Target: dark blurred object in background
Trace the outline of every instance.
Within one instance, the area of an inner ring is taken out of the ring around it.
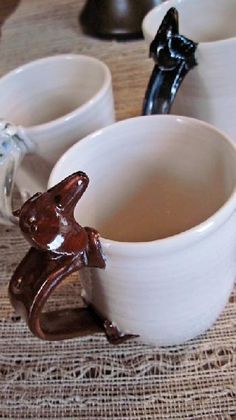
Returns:
[[[0,36],[1,34],[1,30],[3,25],[5,21],[14,11],[17,7],[20,2],[20,0],[0,0]]]
[[[149,10],[161,3],[162,0],[87,0],[80,16],[80,22],[85,33],[89,34],[96,37],[105,38],[114,38],[118,40],[124,40],[142,38],[142,32],[141,28],[142,20]]]

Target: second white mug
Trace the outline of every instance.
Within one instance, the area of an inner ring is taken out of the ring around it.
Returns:
[[[29,63],[12,71],[0,79],[0,118],[4,120],[0,121],[0,221],[7,224],[15,220],[12,214],[11,197],[15,179],[24,201],[30,195],[46,188],[48,177],[53,166],[62,153],[74,143],[90,133],[114,122],[114,108],[111,75],[110,71],[104,63],[92,57],[73,54],[67,54],[43,58]],[[12,122],[14,126],[9,125],[6,121]]]

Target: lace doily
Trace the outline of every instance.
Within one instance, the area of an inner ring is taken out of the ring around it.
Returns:
[[[101,419],[167,419],[236,419],[236,290],[232,295],[224,312],[213,328],[204,335],[181,346],[165,348],[154,348],[131,342],[118,346],[109,345],[102,334],[80,340],[76,339],[62,342],[44,342],[33,337],[23,322],[16,317],[12,310],[7,295],[7,284],[11,273],[19,260],[26,251],[26,244],[16,228],[0,228],[0,249],[1,253],[0,272],[1,301],[0,310],[0,390],[0,418],[22,419],[27,418],[73,418],[94,420]],[[66,282],[53,297],[50,303],[52,307],[77,305],[80,285],[76,274]]]

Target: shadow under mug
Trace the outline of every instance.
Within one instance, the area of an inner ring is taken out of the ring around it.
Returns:
[[[90,184],[75,210],[75,217],[81,226],[94,226],[101,234],[100,242],[105,260],[105,268],[83,268],[80,272],[85,299],[104,319],[108,320],[126,335],[137,335],[143,343],[162,345],[179,344],[200,334],[211,326],[224,308],[234,284],[236,265],[236,149],[223,133],[203,122],[185,117],[160,115],[133,118],[119,122],[94,133],[77,143],[62,156],[55,166],[49,180],[50,187],[76,171],[83,171],[89,175]],[[43,339],[59,339],[86,334],[86,326],[76,318],[73,309],[61,317],[59,312],[54,312],[53,317],[44,312],[44,324],[41,317],[43,307],[52,292],[62,281],[61,276],[54,280],[36,279],[31,289],[26,285],[33,280],[21,278],[20,289],[14,292],[15,277],[10,285],[10,294],[13,305],[22,309],[31,331]]]
[[[66,54],[39,59],[24,65],[3,76],[0,80],[0,129],[0,222],[6,224],[16,222],[12,212],[12,193],[15,181],[19,189],[23,201],[36,192],[45,190],[51,169],[60,156],[74,143],[90,133],[114,122],[114,108],[111,75],[110,71],[104,63],[92,57],[73,54]],[[13,122],[13,126],[6,121]]]
[[[166,13],[171,7],[175,7],[179,13],[179,32],[183,35],[192,40],[199,43],[195,54],[198,65],[191,70],[186,76],[176,96],[171,112],[172,114],[190,116],[211,123],[228,134],[236,142],[236,120],[235,116],[236,102],[236,56],[234,52],[236,47],[236,28],[235,24],[236,16],[236,0],[169,0],[156,7],[147,14],[143,21],[142,26],[144,37],[148,44],[153,40],[160,25]]]

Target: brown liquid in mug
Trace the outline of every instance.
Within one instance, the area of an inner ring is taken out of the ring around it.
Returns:
[[[138,187],[137,191],[132,192],[127,200],[121,203],[106,219],[98,228],[103,237],[119,241],[131,242],[148,241],[164,238],[174,235],[187,230],[197,225],[202,222],[214,213],[223,203],[225,199],[225,194],[222,188],[209,188],[209,182],[195,182],[195,184],[186,180],[179,180],[171,176],[164,175],[151,176],[147,179]]]

